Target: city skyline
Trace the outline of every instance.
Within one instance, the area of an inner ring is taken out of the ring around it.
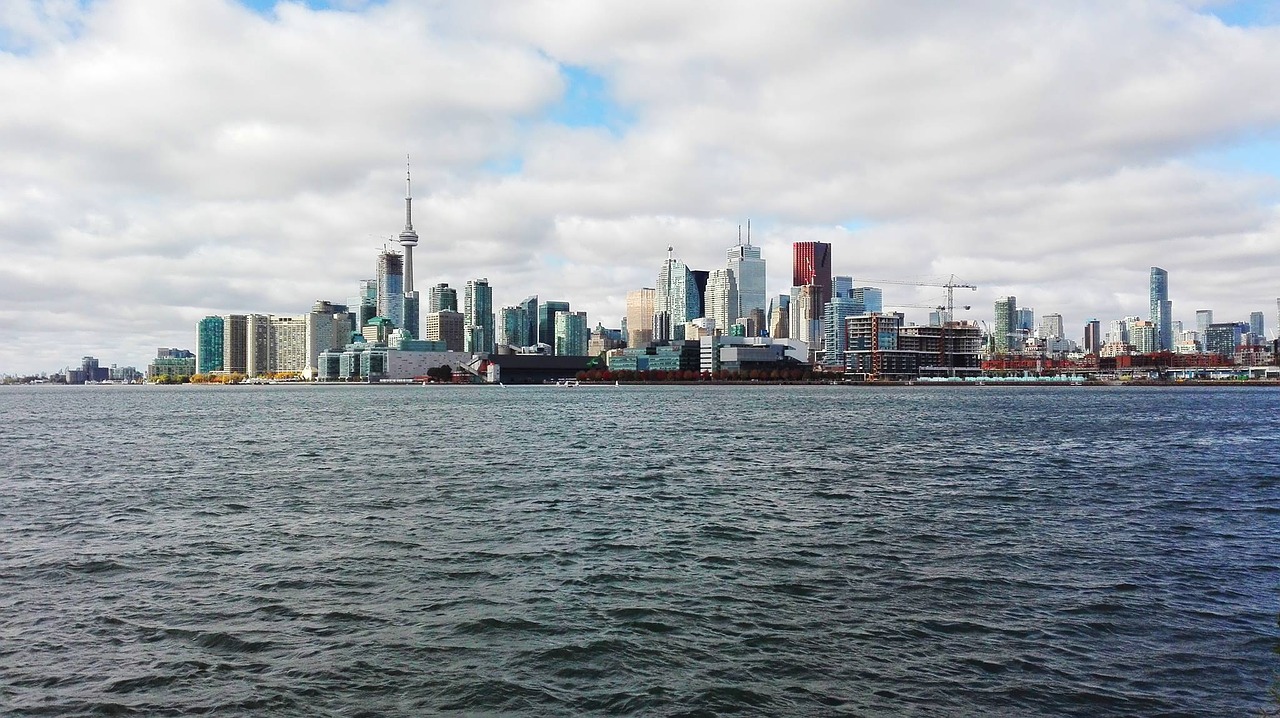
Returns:
[[[1,112],[0,244],[7,260],[0,268],[0,374],[54,371],[88,355],[142,367],[160,346],[192,348],[192,326],[207,314],[303,314],[317,298],[342,302],[359,280],[373,277],[376,251],[414,231],[413,289],[447,283],[461,294],[469,280],[488,277],[495,309],[532,295],[566,301],[595,323],[617,328],[629,292],[653,285],[668,245],[692,270],[719,270],[747,220],[767,268],[765,298],[789,292],[793,242],[831,243],[832,272],[855,280],[957,277],[978,286],[955,317],[989,322],[996,297],[1063,316],[1067,335],[1079,342],[1085,321],[1149,315],[1151,266],[1168,271],[1172,319],[1191,329],[1201,308],[1223,323],[1263,312],[1269,336],[1276,331],[1276,250],[1280,248],[1280,102],[1267,99],[1279,70],[1277,17],[1254,3],[1149,3],[952,9],[824,3],[735,11],[729,6],[504,6],[481,12],[463,4],[422,8],[405,2],[283,5],[202,0],[171,7],[122,0],[60,6],[19,2],[0,12],[0,87],[25,100]],[[885,305],[938,304],[941,290],[885,285]],[[401,174],[406,153],[413,158],[415,218]],[[927,323],[927,309],[901,309],[912,322]],[[404,229],[395,206],[405,189]]]

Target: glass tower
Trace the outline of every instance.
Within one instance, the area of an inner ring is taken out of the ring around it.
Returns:
[[[384,250],[377,258],[377,315],[389,319],[394,327],[402,327],[404,321],[403,305],[404,284],[404,273],[403,256],[390,250]]]
[[[556,316],[561,313],[570,311],[570,306],[568,302],[550,300],[538,305],[537,316],[537,342],[555,347]]]
[[[224,339],[224,321],[222,317],[216,316],[206,316],[197,323],[197,373],[206,374],[223,369]]]
[[[1158,267],[1150,267],[1150,320],[1155,328],[1155,351],[1172,351],[1172,329],[1171,306],[1168,289],[1168,272]]]
[[[465,351],[473,353],[493,353],[495,348],[495,320],[492,301],[492,291],[486,277],[468,281],[464,290],[464,337]]]
[[[739,244],[728,249],[728,268],[733,274],[736,299],[736,306],[732,307],[729,318],[731,322],[750,313],[752,309],[759,309],[763,312],[766,308],[766,266],[759,247],[750,245],[750,236],[746,245]],[[707,311],[708,315],[712,312],[708,306]]]

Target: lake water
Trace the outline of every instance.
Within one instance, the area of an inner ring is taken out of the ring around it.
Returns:
[[[470,715],[801,715],[1236,716],[1266,707],[1280,660],[1275,654],[1280,591],[1280,391],[1266,389],[706,387],[62,387],[0,388],[0,705],[13,715],[418,715],[455,711]]]

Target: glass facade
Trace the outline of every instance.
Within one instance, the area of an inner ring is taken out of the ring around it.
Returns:
[[[196,372],[202,374],[223,370],[224,322],[221,316],[206,316],[197,323],[197,362]]]

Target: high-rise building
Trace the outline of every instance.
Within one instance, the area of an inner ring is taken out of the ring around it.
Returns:
[[[206,316],[197,323],[197,340],[196,344],[197,374],[207,374],[223,370],[223,361],[224,321],[222,317],[216,316]]]
[[[1157,330],[1154,322],[1140,320],[1129,324],[1128,329],[1131,343],[1134,347],[1134,351],[1139,354],[1148,354],[1159,351],[1157,341]]]
[[[577,312],[563,311],[555,314],[554,344],[554,353],[559,356],[586,356],[589,337],[586,312]]]
[[[499,346],[505,346],[524,347],[530,344],[526,334],[528,326],[527,318],[523,305],[515,305],[501,308],[497,331],[497,342]]]
[[[1085,323],[1083,342],[1084,350],[1086,354],[1090,354],[1097,355],[1102,346],[1101,327],[1100,321],[1096,319],[1090,319]]]
[[[655,288],[642,288],[627,293],[627,299],[626,334],[625,339],[629,347],[644,347],[653,341],[653,322],[655,295]]]
[[[767,319],[769,336],[775,338],[789,338],[789,308],[790,296],[786,294],[778,295],[771,300]]]
[[[1265,328],[1264,313],[1260,311],[1251,312],[1249,319],[1250,333],[1260,338],[1265,338]]]
[[[347,306],[350,313],[348,334],[358,334],[366,323],[377,314],[377,290],[378,284],[376,279],[360,280],[358,294],[347,299]]]
[[[1040,330],[1040,337],[1048,339],[1060,339],[1065,337],[1065,329],[1062,315],[1057,313],[1051,313],[1042,316]]]
[[[994,349],[996,353],[1008,353],[1015,348],[1017,335],[1017,312],[1016,297],[1012,296],[999,297],[995,302],[994,313]]]
[[[883,313],[883,293],[882,289],[873,287],[853,287],[851,296],[855,301],[861,304],[865,313]]]
[[[833,276],[833,297],[853,298],[853,278],[850,276]]]
[[[706,292],[710,274],[710,270],[696,270],[690,269],[690,273],[692,277],[695,288],[697,298],[695,308],[691,310],[694,319],[706,316]]]
[[[1232,356],[1240,344],[1245,334],[1249,329],[1249,324],[1240,322],[1212,323],[1206,330],[1205,341],[1205,351],[1225,356]]]
[[[377,266],[377,315],[389,319],[393,327],[403,327],[404,318],[403,314],[404,274],[403,256],[391,250],[386,249],[378,255]]]
[[[1173,342],[1171,308],[1168,287],[1168,272],[1158,267],[1151,267],[1149,291],[1150,295],[1150,322],[1155,325],[1156,341],[1156,351],[1171,351]]]
[[[271,345],[273,349],[272,362],[268,369],[268,373],[287,373],[304,375],[309,368],[308,353],[308,317],[272,316],[270,320]]]
[[[837,296],[824,306],[823,321],[824,342],[825,350],[823,364],[830,367],[845,366],[846,335],[846,320],[850,317],[864,313],[860,304],[852,298]]]
[[[406,291],[403,297],[403,330],[409,337],[418,338],[420,329],[420,296],[418,291]]]
[[[653,336],[655,341],[684,340],[684,325],[691,320],[699,317],[700,296],[692,271],[682,262],[674,257],[673,248],[668,247],[668,256],[660,269],[655,290],[654,305]]]
[[[493,353],[495,349],[494,316],[492,300],[492,290],[486,278],[468,280],[464,290],[464,351],[475,353]]]
[[[737,304],[730,312],[731,317],[747,317],[752,309],[765,310],[766,290],[766,262],[761,256],[761,248],[750,245],[750,230],[748,225],[747,243],[743,246],[740,236],[738,245],[728,248],[728,268],[732,273]]]
[[[549,300],[538,305],[538,312],[537,316],[538,330],[537,341],[550,347],[554,348],[555,338],[556,317],[559,313],[571,311],[569,302]]]
[[[269,373],[275,361],[275,347],[271,330],[271,317],[263,314],[251,314],[247,316],[246,372],[247,376],[252,377],[262,376]]]
[[[793,246],[793,286],[803,286],[812,284],[820,288],[820,296],[819,310],[832,296],[832,281],[831,244],[822,242],[795,242]]]
[[[821,348],[824,338],[822,331],[823,304],[820,303],[822,288],[816,284],[805,284],[807,285],[793,287],[789,305],[790,312],[789,325],[791,337],[809,344],[810,355]]]
[[[732,269],[711,270],[709,277],[706,293],[706,312],[705,316],[715,322],[715,328],[723,332],[727,332],[729,326],[740,316],[736,311],[739,304],[736,278]]]
[[[1028,336],[1035,328],[1035,316],[1034,309],[1029,307],[1021,307],[1016,310],[1016,329]]]
[[[525,326],[521,334],[525,343],[521,346],[532,346],[538,342],[538,295],[531,295],[527,297],[518,305],[523,310],[525,321]]]
[[[1202,346],[1206,336],[1209,325],[1213,323],[1213,311],[1208,309],[1196,310],[1196,330],[1199,336],[1199,340]]]
[[[247,370],[248,318],[244,315],[224,315],[223,320],[224,335],[223,342],[223,371],[230,373],[244,374]]]
[[[458,311],[457,291],[449,286],[447,283],[440,283],[429,289],[427,312],[431,313],[443,311]]]
[[[423,340],[443,342],[447,350],[460,352],[465,350],[464,318],[462,313],[450,310],[427,313],[423,318]]]

